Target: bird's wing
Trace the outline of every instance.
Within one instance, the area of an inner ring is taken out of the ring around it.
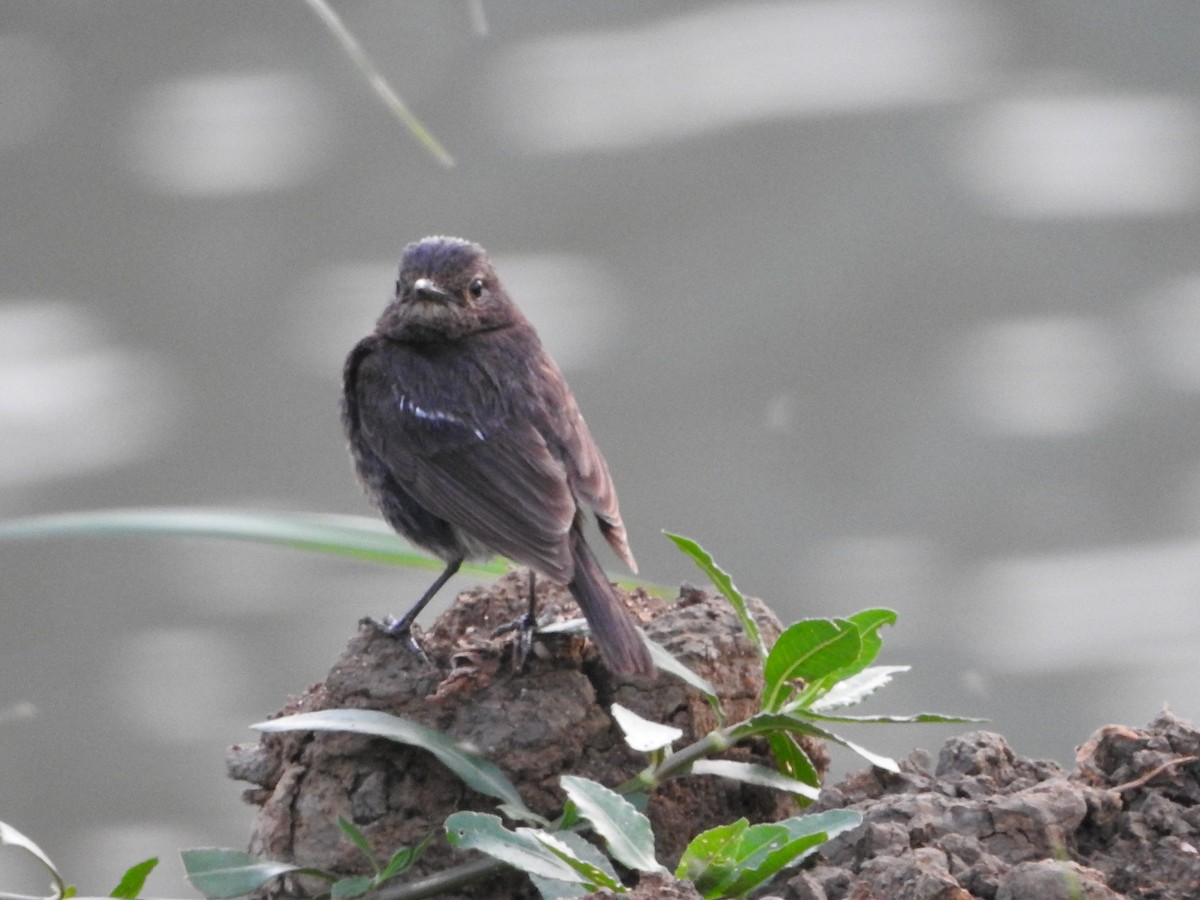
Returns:
[[[463,359],[453,370],[453,397],[446,389],[447,370],[396,344],[384,343],[360,358],[353,386],[358,398],[358,423],[362,437],[414,500],[497,553],[536,568],[565,583],[572,576],[573,566],[566,536],[577,510],[564,465],[550,450],[534,424],[512,415],[498,386],[482,371]]]
[[[542,407],[555,419],[549,433],[564,436],[564,444],[559,453],[565,464],[570,488],[580,504],[594,513],[602,533],[617,555],[636,573],[638,568],[629,546],[619,509],[616,491],[606,462],[561,374],[552,360],[546,355],[539,363],[544,368],[537,382],[549,386],[550,393]]]

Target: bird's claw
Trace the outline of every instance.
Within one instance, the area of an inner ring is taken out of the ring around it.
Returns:
[[[513,621],[500,626],[492,632],[492,637],[498,637],[513,631],[518,632],[517,638],[514,644],[514,671],[520,672],[524,670],[528,658],[532,651],[534,635],[537,627],[537,620],[532,614],[526,614]]]
[[[380,620],[370,617],[365,617],[361,622],[368,624],[382,634],[394,639],[402,641],[412,654],[425,663],[432,664],[432,661],[416,639],[411,630],[412,622],[403,618],[397,619],[391,616],[387,616]]]

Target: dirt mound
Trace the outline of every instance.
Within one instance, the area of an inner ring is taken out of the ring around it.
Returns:
[[[854,775],[824,791],[816,809],[853,808],[864,813],[864,826],[827,844],[807,869],[776,890],[780,897],[798,900],[919,900],[1032,900],[1128,898],[1192,900],[1200,896],[1200,734],[1194,727],[1165,711],[1145,729],[1106,725],[1079,749],[1075,768],[1068,773],[1055,763],[1019,758],[1000,735],[979,731],[947,740],[935,763],[924,751],[913,751],[897,776],[877,769]]]
[[[899,775],[870,769],[825,788],[815,810],[848,807],[863,812],[864,825],[839,837],[770,888],[770,896],[793,900],[1064,900],[1126,897],[1188,900],[1200,895],[1200,732],[1166,711],[1145,729],[1106,725],[1081,747],[1074,770],[1017,756],[1000,735],[978,730],[949,740],[935,759],[919,749],[902,762]],[[558,776],[574,773],[616,786],[642,769],[645,759],[627,748],[609,710],[613,701],[685,732],[679,747],[716,726],[713,712],[697,694],[669,675],[651,682],[614,679],[600,664],[589,641],[561,635],[539,637],[522,673],[512,672],[513,633],[503,628],[524,613],[528,583],[525,573],[513,573],[492,586],[464,593],[421,639],[425,659],[371,625],[362,626],[324,682],[289,700],[280,714],[341,707],[378,709],[407,717],[472,745],[503,769],[533,810],[552,818],[562,807]],[[259,855],[350,874],[365,873],[365,861],[336,826],[338,815],[354,821],[381,855],[439,833],[448,814],[463,809],[494,810],[494,800],[475,794],[425,751],[348,733],[283,733],[230,751],[230,776],[254,784],[245,797],[260,808],[249,847]],[[625,599],[652,638],[716,686],[732,722],[755,712],[762,687],[760,664],[725,600],[687,588],[670,604],[636,591]],[[648,808],[661,861],[672,867],[687,842],[701,830],[744,817],[758,823],[797,813],[790,796],[707,776],[672,781],[654,793]],[[478,885],[458,886],[440,897],[536,897],[525,877],[507,870]],[[563,589],[539,583],[539,610],[551,620],[578,616],[577,607]],[[413,877],[434,874],[465,859],[442,839],[430,846]],[[626,897],[655,898],[696,896],[689,886],[654,876]],[[766,745],[754,744],[731,750],[732,758],[772,764]],[[768,641],[779,635],[778,621],[755,600],[756,615]],[[304,891],[317,885],[277,882],[271,893]],[[822,746],[807,745],[821,767],[829,762]]]

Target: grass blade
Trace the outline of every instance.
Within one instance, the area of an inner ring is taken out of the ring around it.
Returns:
[[[198,507],[160,508],[151,507],[62,513],[27,517],[0,522],[0,540],[42,539],[63,536],[169,536],[204,537],[256,542],[321,552],[411,568],[442,570],[444,562],[414,550],[379,520],[365,517],[294,512],[280,512]],[[483,565],[465,564],[460,571],[470,574],[500,576],[509,570],[502,561]]]

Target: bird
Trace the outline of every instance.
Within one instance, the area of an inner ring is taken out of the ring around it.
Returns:
[[[371,332],[351,349],[343,370],[342,420],[356,473],[369,499],[396,533],[441,559],[446,567],[402,618],[388,621],[387,632],[411,640],[410,628],[421,611],[466,560],[501,555],[530,568],[529,609],[522,626],[528,636],[535,624],[535,572],[566,586],[580,606],[605,667],[618,676],[654,677],[655,669],[648,649],[584,536],[584,524],[590,516],[618,558],[637,573],[609,469],[558,366],[543,347],[538,334],[508,294],[484,248],[465,239],[437,235],[408,244],[402,252],[394,294]]]

